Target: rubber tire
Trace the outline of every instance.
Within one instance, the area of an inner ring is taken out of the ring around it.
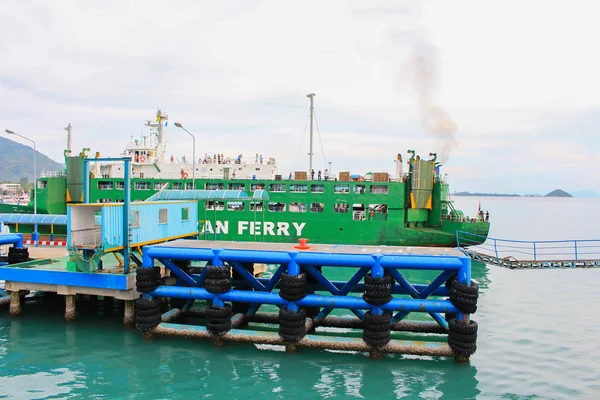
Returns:
[[[306,288],[307,282],[306,273],[303,272],[297,275],[290,275],[285,272],[281,274],[279,285],[281,289],[282,287],[291,288]]]
[[[281,320],[280,319],[279,323],[281,327],[283,327],[291,329],[296,329],[300,327],[304,327],[306,323],[306,320],[293,321]]]
[[[477,349],[477,346],[475,342],[471,343],[467,343],[454,341],[454,340],[449,338],[448,343],[452,350],[456,353],[462,355],[471,355],[475,353]]]
[[[207,279],[230,279],[231,277],[231,268],[228,266],[209,266],[211,267],[207,267],[206,278]]]
[[[386,339],[389,341],[391,335],[389,329],[388,331],[380,332],[363,331],[363,340],[378,341],[380,341]]]
[[[19,247],[11,246],[13,247],[9,247],[8,252],[9,256],[11,254],[29,254],[29,251],[27,247]]]
[[[220,335],[224,334],[230,330],[231,328],[231,321],[229,320],[230,321],[219,323],[217,323],[207,322],[206,327],[209,332],[210,333],[214,335]]]
[[[479,288],[478,283],[471,281],[470,285],[463,284],[458,282],[456,275],[453,275],[451,279],[449,279],[446,286],[457,291],[458,292],[465,295],[473,295],[478,296]]]
[[[280,297],[290,302],[293,302],[298,301],[306,297],[307,293],[305,292],[301,294],[297,294],[293,295],[284,293],[280,291],[279,294]]]
[[[232,309],[231,305],[227,304],[223,307],[211,306],[208,307],[206,311],[206,315],[207,319],[210,318],[219,318],[226,317],[231,318],[232,314]]]
[[[390,296],[386,298],[376,297],[370,297],[365,294],[362,297],[364,301],[371,305],[377,306],[382,305],[388,303],[392,298],[391,294]]]
[[[136,313],[136,318],[139,317],[147,317],[157,315],[162,315],[160,306],[155,308],[149,309],[140,309],[136,310],[135,315]]]
[[[391,339],[389,338],[385,338],[380,340],[368,339],[363,338],[363,341],[372,347],[381,347],[387,345]]]
[[[475,343],[477,340],[477,333],[471,334],[470,335],[458,333],[451,331],[449,331],[449,338],[452,338],[454,342],[469,343]]]
[[[158,314],[150,316],[146,316],[142,317],[140,316],[136,316],[136,324],[144,325],[149,324],[155,323],[155,322],[159,323],[162,322],[161,314],[159,312]]]
[[[137,298],[135,305],[135,310],[148,310],[158,308],[160,308],[160,300],[156,299]]]
[[[301,308],[297,311],[291,311],[284,308],[286,307],[282,307],[279,311],[279,321],[284,320],[292,322],[294,321],[298,321],[305,320],[307,315],[305,308]]]
[[[478,330],[478,323],[474,320],[470,320],[468,325],[462,323],[458,321],[455,318],[448,321],[449,329],[450,331],[455,332],[461,334],[469,335],[476,334]]]
[[[279,327],[278,333],[279,331],[280,336],[284,335],[287,336],[297,336],[304,337],[306,333],[305,326],[295,327],[297,328],[285,327],[281,325]]]
[[[136,328],[139,330],[145,331],[148,330],[155,328],[157,325],[158,327],[159,322],[157,321],[156,323],[138,324],[136,321]]]

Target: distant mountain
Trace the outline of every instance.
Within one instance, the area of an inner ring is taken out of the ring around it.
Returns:
[[[572,197],[583,198],[598,198],[600,197],[600,193],[590,189],[582,189],[584,190],[573,191],[570,193],[574,196]]]
[[[544,196],[546,197],[573,197],[572,195],[560,189],[557,189],[553,191]]]
[[[18,183],[22,178],[27,178],[28,182],[33,182],[33,152],[30,146],[24,145],[0,136],[0,181],[7,182],[14,182]],[[60,170],[65,168],[64,164],[56,162],[38,151],[37,150],[36,163],[37,177],[39,177],[42,170],[52,170],[50,171]]]

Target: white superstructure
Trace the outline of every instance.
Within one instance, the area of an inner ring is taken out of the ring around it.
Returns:
[[[133,178],[178,179],[190,179],[194,174],[196,179],[251,179],[274,180],[278,173],[278,169],[274,158],[264,158],[261,154],[248,160],[240,156],[232,157],[227,157],[223,155],[204,157],[196,161],[195,166],[196,172],[192,174],[193,163],[184,157],[180,160],[173,157],[166,157],[163,128],[165,123],[168,119],[168,115],[159,109],[155,121],[147,121],[146,126],[156,130],[148,136],[144,136],[139,140],[132,140],[128,142],[121,157],[131,157]],[[94,163],[91,171],[95,177],[124,178],[122,163]]]

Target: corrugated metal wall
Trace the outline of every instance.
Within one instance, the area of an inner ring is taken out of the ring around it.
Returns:
[[[139,227],[130,227],[131,246],[138,244],[163,239],[182,236],[197,232],[198,216],[198,207],[196,201],[184,201],[180,202],[155,202],[133,203],[130,208],[130,226],[135,223],[137,211],[139,214]],[[122,206],[102,206],[102,222],[103,240],[106,248],[123,246],[123,229]],[[167,209],[167,223],[159,223],[159,214],[161,209]],[[182,221],[182,212],[187,207],[188,221]]]

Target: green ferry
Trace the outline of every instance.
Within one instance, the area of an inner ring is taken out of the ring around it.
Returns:
[[[454,209],[449,198],[449,187],[442,175],[434,153],[429,160],[422,159],[410,150],[405,173],[401,154],[396,156],[395,175],[386,172],[358,174],[348,172],[313,174],[311,147],[309,171],[299,171],[286,177],[279,175],[275,158],[263,159],[261,154],[248,160],[241,157],[227,158],[223,155],[205,156],[191,162],[167,157],[162,132],[169,115],[158,109],[156,119],[145,124],[153,130],[149,140],[131,140],[119,156],[132,159],[131,201],[140,201],[178,197],[198,198],[200,238],[239,241],[297,242],[301,237],[316,243],[370,245],[433,246],[456,247],[456,230],[479,234],[483,242],[489,231],[489,221],[481,215],[469,219],[460,211]],[[66,171],[44,172],[37,182],[37,214],[66,214],[66,204],[83,202],[83,159],[90,157],[88,148],[75,156],[70,149],[71,125],[68,129],[68,148],[65,152]],[[101,203],[123,203],[124,187],[123,162],[113,163],[99,162],[89,163],[89,201]],[[33,206],[0,205],[1,213],[32,213]],[[39,226],[39,234],[65,234],[64,227]],[[11,225],[11,230],[31,232],[32,227]],[[313,94],[311,96],[311,140],[312,126]]]

